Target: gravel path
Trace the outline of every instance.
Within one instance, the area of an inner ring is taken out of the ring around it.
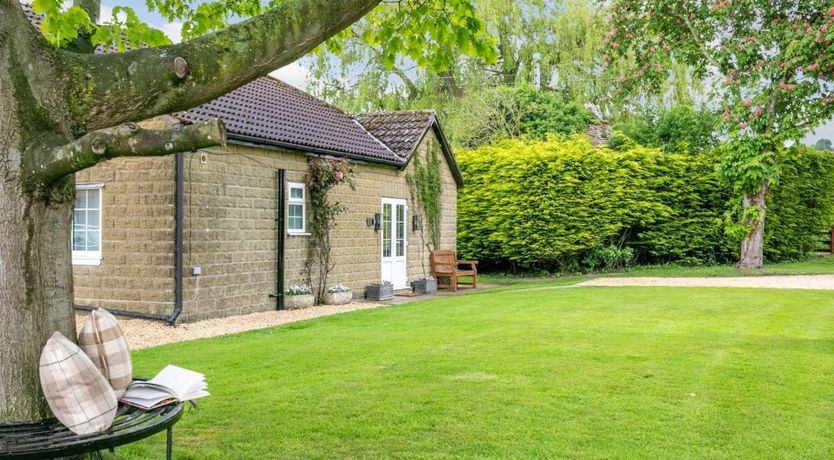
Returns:
[[[346,305],[336,306],[320,306],[294,310],[268,311],[239,316],[234,316],[191,323],[182,323],[172,327],[159,321],[152,321],[139,319],[119,318],[119,324],[132,350],[200,338],[214,337],[270,327],[325,316],[353,311],[383,307],[388,305],[377,303],[351,303]],[[86,319],[87,313],[78,313],[76,317],[76,324],[80,327]]]
[[[577,284],[576,286],[662,286],[685,287],[734,287],[757,288],[794,289],[807,289],[834,290],[834,275],[792,275],[790,276],[759,276],[737,277],[639,277],[630,278],[626,277],[621,278],[607,277],[598,278]]]

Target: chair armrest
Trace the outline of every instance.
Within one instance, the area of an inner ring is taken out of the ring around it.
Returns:
[[[459,260],[458,259],[457,264],[464,264],[473,265],[473,266],[478,264],[478,261],[474,260]]]

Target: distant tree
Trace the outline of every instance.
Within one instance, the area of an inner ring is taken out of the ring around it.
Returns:
[[[763,264],[763,243],[767,192],[779,174],[779,153],[788,141],[796,141],[834,115],[834,46],[834,8],[828,0],[799,0],[783,1],[761,0],[734,1],[730,0],[613,0],[611,27],[603,44],[613,58],[637,60],[637,71],[619,77],[624,89],[641,91],[656,90],[661,82],[667,79],[671,65],[682,62],[690,64],[703,76],[711,75],[717,83],[715,90],[722,102],[722,131],[727,136],[720,170],[721,176],[741,198],[734,224],[727,226],[741,238],[739,267],[758,268]]]
[[[566,100],[560,93],[550,90],[543,90],[528,86],[516,88],[501,87],[479,93],[475,98],[468,98],[467,103],[469,110],[456,117],[452,133],[456,142],[471,149],[505,138],[528,137],[543,140],[550,134],[568,134],[586,131],[589,124],[594,118],[591,112],[580,105]]]
[[[834,150],[832,147],[832,141],[828,139],[823,138],[818,140],[815,145],[815,149],[822,151],[830,151]]]
[[[670,109],[659,111],[655,110],[649,111],[631,121],[618,124],[614,127],[641,145],[659,148],[667,153],[698,153],[715,148],[717,144],[717,132],[720,119],[713,113],[706,110],[697,110],[688,105],[678,105]]]

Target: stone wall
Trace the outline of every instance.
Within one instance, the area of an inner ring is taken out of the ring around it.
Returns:
[[[305,182],[307,167],[307,158],[299,153],[230,145],[226,148],[209,149],[185,154],[184,282],[182,322],[275,309],[276,267],[277,168],[287,170],[287,182]],[[76,174],[78,183],[104,183],[103,234],[103,258],[100,266],[74,266],[76,303],[167,315],[173,310],[175,158],[170,156],[162,158],[118,159]],[[428,255],[419,232],[411,229],[411,214],[419,209],[412,203],[405,175],[414,169],[412,164],[403,171],[391,166],[367,163],[356,165],[355,192],[343,185],[333,190],[332,196],[348,209],[337,217],[337,225],[332,234],[333,258],[336,266],[327,284],[344,283],[351,287],[356,297],[363,296],[365,285],[380,278],[380,234],[366,224],[366,218],[380,212],[382,197],[407,198],[408,279],[416,279],[429,272]],[[456,238],[456,184],[443,158],[443,216],[441,226],[441,247],[454,250]],[[286,285],[303,283],[308,235],[286,235]],[[433,132],[429,132],[417,152],[425,158],[429,143],[436,142]],[[202,274],[193,274],[196,266]]]
[[[167,315],[173,310],[174,293],[175,156],[158,158],[122,158],[111,160],[76,174],[76,184],[104,184],[102,191],[102,257],[100,265],[73,265],[75,304]]]

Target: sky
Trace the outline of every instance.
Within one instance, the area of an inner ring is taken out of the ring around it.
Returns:
[[[121,0],[118,5],[131,7],[135,10],[140,19],[146,23],[163,31],[173,41],[178,43],[181,39],[181,23],[171,23],[157,14],[148,12],[144,0]],[[306,89],[309,82],[310,74],[309,69],[299,60],[271,73],[275,77],[301,89]],[[834,120],[830,120],[815,131],[805,136],[803,142],[808,145],[813,145],[818,139],[823,138],[834,140]],[[106,21],[111,16],[112,6],[102,2],[101,20]]]

